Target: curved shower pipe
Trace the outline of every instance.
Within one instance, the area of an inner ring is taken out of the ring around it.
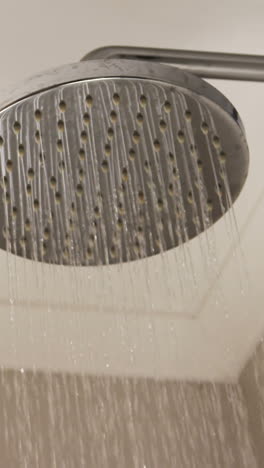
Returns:
[[[175,66],[203,78],[260,82],[264,82],[264,56],[256,55],[235,54],[225,53],[180,50],[122,46],[107,46],[95,50],[85,55],[82,61],[89,60],[125,59],[149,61],[163,63]]]

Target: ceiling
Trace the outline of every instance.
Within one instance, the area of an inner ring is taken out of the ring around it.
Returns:
[[[169,252],[162,257],[153,258],[146,262],[105,269],[81,269],[53,268],[13,259],[8,267],[6,254],[0,251],[0,365],[5,367],[34,368],[102,374],[154,376],[160,378],[226,381],[236,379],[264,330],[264,319],[262,308],[264,301],[263,279],[264,274],[262,242],[264,231],[263,136],[262,101],[264,104],[264,84],[211,81],[237,108],[245,125],[250,151],[250,173],[244,189],[235,205],[235,215],[239,231],[234,228],[233,213],[217,223],[209,236],[212,255],[208,265],[204,267],[204,259],[209,259],[205,236],[191,241],[186,250],[192,260],[196,286],[190,276],[190,265],[184,263],[182,251]],[[165,1],[156,4],[149,0],[128,2],[117,0],[92,2],[85,0],[78,0],[74,2],[25,0],[14,5],[6,3],[1,6],[2,23],[0,30],[1,66],[0,99],[5,100],[7,89],[29,76],[49,68],[77,61],[88,51],[101,46],[115,44],[260,54],[264,54],[263,35],[264,3],[256,0],[251,1],[250,8],[239,1],[225,1],[220,2],[205,0],[186,2]]]

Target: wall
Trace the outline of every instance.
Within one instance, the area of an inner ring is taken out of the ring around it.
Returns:
[[[195,384],[167,382],[159,382],[152,380],[126,380],[106,378],[54,375],[50,376],[39,373],[23,373],[11,371],[2,371],[0,375],[0,419],[1,423],[0,444],[1,467],[10,468],[82,468],[113,468],[242,468],[257,468],[248,431],[247,414],[243,397],[239,387],[234,385]]]
[[[240,379],[240,383],[247,403],[249,427],[253,440],[254,446],[254,450],[257,456],[259,462],[259,466],[262,466],[264,458],[264,379],[264,339],[257,348],[253,356],[243,371]]]

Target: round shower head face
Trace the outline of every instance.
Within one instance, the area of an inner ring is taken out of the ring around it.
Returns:
[[[196,236],[223,215],[242,188],[248,170],[248,152],[243,130],[236,112],[225,98],[203,81],[180,71],[163,66],[122,62],[123,68],[120,72],[120,63],[112,62],[106,65],[90,62],[72,67],[69,79],[65,81],[65,74],[53,74],[42,88],[18,99],[12,104],[4,107],[0,114],[0,179],[1,183],[0,220],[0,247],[25,258],[51,263],[70,265],[101,265],[125,262],[147,257],[175,247]]]

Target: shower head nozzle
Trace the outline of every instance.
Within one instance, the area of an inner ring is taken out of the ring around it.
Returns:
[[[69,265],[101,265],[125,262],[148,257],[175,247],[198,235],[223,215],[237,197],[246,179],[248,168],[248,150],[242,123],[236,110],[224,96],[209,84],[194,75],[171,66],[140,60],[99,60],[86,61],[57,69],[28,81],[0,107],[0,247],[25,258],[51,263]]]

